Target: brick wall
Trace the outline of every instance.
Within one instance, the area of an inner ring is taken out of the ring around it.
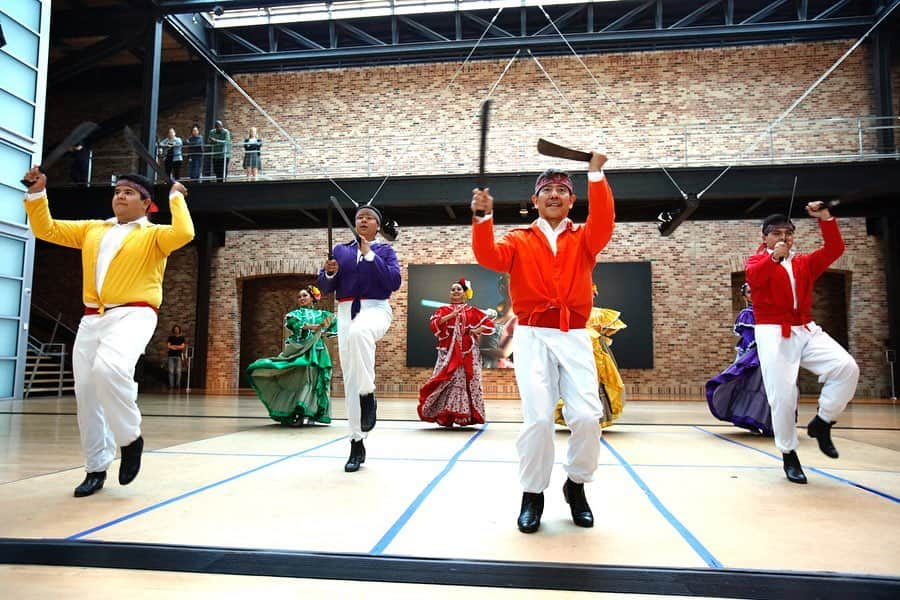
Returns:
[[[601,262],[652,261],[654,369],[624,371],[623,377],[634,392],[698,394],[704,382],[734,359],[732,327],[735,314],[732,304],[732,274],[743,270],[744,260],[759,242],[758,223],[745,221],[687,222],[670,238],[661,238],[652,223],[620,223],[607,249],[600,256]],[[313,275],[322,264],[321,250],[325,240],[325,230],[228,233],[226,245],[215,254],[211,301],[214,324],[209,339],[208,388],[232,391],[237,384],[241,361],[240,315],[246,314],[248,297],[240,292],[246,278],[268,275]],[[882,356],[886,315],[883,258],[879,241],[866,235],[864,219],[842,220],[847,252],[833,267],[849,275],[849,345],[861,368],[860,396],[884,395],[888,382]],[[394,320],[390,330],[378,346],[378,385],[388,393],[412,393],[430,374],[430,368],[406,368],[407,264],[472,264],[468,227],[422,227],[405,229],[394,246],[400,258],[405,283],[393,297]],[[485,388],[496,394],[515,390],[512,371],[491,370],[484,373]],[[814,223],[807,218],[798,223],[797,247],[802,250],[814,249],[821,239]],[[623,311],[623,320],[628,321],[627,307],[615,307]]]
[[[565,140],[571,146],[610,148],[610,169],[622,164],[680,163],[685,158],[684,129],[688,126],[689,159],[699,153],[726,159],[741,153],[850,46],[850,42],[832,42],[617,54],[590,55],[583,58],[600,85],[572,57],[543,57],[540,63],[565,93],[565,103],[533,61],[523,58],[514,63],[495,90],[488,147],[504,151],[488,153],[488,172],[539,171],[548,162],[533,151],[537,137]],[[263,151],[263,170],[278,170],[306,178],[321,177],[325,169],[333,176],[356,175],[468,173],[476,170],[478,106],[507,64],[505,60],[471,61],[447,87],[459,64],[450,63],[240,75],[235,78],[295,139],[301,148],[294,148],[233,88],[225,87],[223,117],[234,138],[242,139],[252,124],[269,143]],[[792,113],[789,120],[866,116],[873,112],[869,54],[860,47]],[[794,131],[788,120],[777,129],[771,145],[777,150],[821,154],[856,146],[856,131]],[[770,145],[767,137],[749,156],[766,156]],[[231,171],[239,170],[239,153],[235,154]],[[752,131],[739,124],[757,122]]]

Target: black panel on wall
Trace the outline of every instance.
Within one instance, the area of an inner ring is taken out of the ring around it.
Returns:
[[[474,264],[459,265],[408,265],[407,367],[433,367],[436,359],[435,338],[429,327],[429,319],[439,303],[448,303],[450,285],[461,277],[469,279],[475,292],[470,304],[483,309],[503,307],[504,276]],[[651,262],[628,262],[624,263],[600,263],[594,268],[593,278],[598,286],[598,298],[595,305],[616,309],[622,313],[621,319],[629,326],[614,336],[612,350],[620,368],[653,368]]]
[[[627,324],[627,328],[620,331],[611,338],[613,342],[611,349],[619,368],[636,369],[653,369],[653,338],[651,262],[618,262],[616,263],[599,263],[594,267],[593,278],[598,287],[598,297],[593,304],[621,311],[621,320]]]

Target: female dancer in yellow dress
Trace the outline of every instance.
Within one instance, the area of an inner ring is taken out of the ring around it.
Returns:
[[[625,400],[624,384],[610,348],[612,341],[611,336],[628,326],[620,319],[620,312],[612,309],[593,307],[586,326],[592,341],[593,352],[598,373],[599,395],[604,407],[604,415],[600,422],[602,427],[609,427],[619,416],[624,408]],[[561,398],[555,410],[555,423],[566,426],[564,415],[564,404]],[[593,285],[593,295],[597,297],[597,286]]]

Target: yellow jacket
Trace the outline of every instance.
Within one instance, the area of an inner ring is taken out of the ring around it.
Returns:
[[[82,250],[83,280],[83,303],[97,306],[102,314],[105,306],[139,302],[145,302],[157,308],[162,304],[162,282],[168,256],[194,238],[194,227],[183,194],[177,193],[170,197],[171,225],[162,225],[145,222],[128,233],[111,262],[103,283],[102,296],[96,288],[95,268],[101,240],[106,231],[113,226],[113,222],[98,220],[56,220],[51,217],[46,193],[41,197],[24,203],[35,238],[57,244]]]

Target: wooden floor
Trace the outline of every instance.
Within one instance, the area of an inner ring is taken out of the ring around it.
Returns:
[[[117,485],[115,462],[105,488],[90,498],[74,499],[71,491],[83,477],[73,397],[0,402],[0,538],[214,547],[381,557],[395,556],[476,561],[504,561],[676,569],[830,572],[900,578],[900,409],[894,404],[852,403],[833,432],[841,459],[827,459],[803,431],[798,452],[810,481],[806,487],[787,482],[773,442],[713,420],[703,402],[631,401],[617,425],[604,431],[596,481],[585,486],[598,523],[592,530],[573,526],[560,490],[565,476],[557,465],[539,533],[519,534],[515,524],[520,498],[515,444],[520,416],[517,401],[488,401],[486,426],[446,430],[416,421],[414,400],[379,398],[379,423],[366,442],[367,462],[356,475],[342,472],[349,447],[341,402],[335,402],[333,425],[285,428],[269,420],[256,397],[143,393],[139,401],[144,417],[145,456],[140,477],[127,488]],[[274,597],[309,597],[460,598],[473,592],[492,598],[576,598],[586,592],[452,586],[307,578],[300,579],[118,569],[0,564],[0,590],[14,590],[13,598],[75,598],[101,586],[105,590],[128,589],[131,596],[169,598],[239,597],[262,590]],[[557,463],[564,457],[568,432],[561,428],[557,435]],[[802,403],[798,422],[804,424],[814,415],[815,405]]]

